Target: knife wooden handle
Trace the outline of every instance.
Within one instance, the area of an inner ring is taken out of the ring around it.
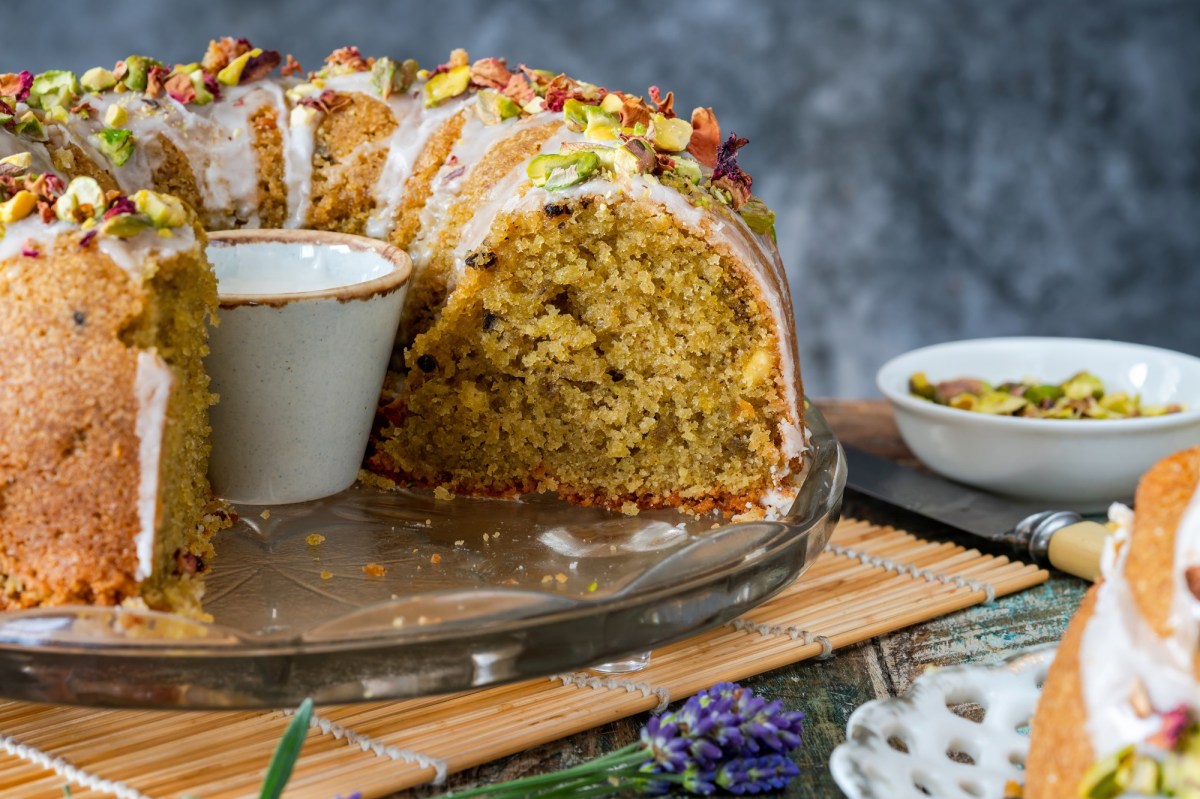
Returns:
[[[1048,550],[1048,558],[1055,568],[1090,581],[1095,581],[1099,574],[1100,561],[1105,539],[1109,533],[1109,528],[1101,523],[1090,521],[1080,521],[1061,528],[1055,531],[1049,541]]]

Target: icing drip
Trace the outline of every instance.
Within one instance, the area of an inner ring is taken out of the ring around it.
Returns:
[[[196,245],[195,229],[185,225],[171,230],[171,237],[164,237],[154,230],[146,230],[130,238],[123,239],[105,235],[98,235],[92,245],[98,247],[101,251],[129,273],[137,277],[141,277],[152,255],[170,255],[188,251]]]
[[[319,121],[319,115],[299,114],[289,114],[286,123],[280,125],[286,130],[284,152],[288,210],[285,228],[301,228],[306,220],[311,199],[311,186],[315,131]]]
[[[1157,716],[1139,718],[1129,697],[1135,681],[1140,681],[1155,709],[1165,711],[1184,705],[1200,707],[1200,687],[1193,678],[1193,657],[1196,649],[1198,604],[1182,580],[1184,567],[1200,549],[1200,492],[1194,493],[1175,533],[1175,559],[1171,567],[1176,574],[1172,600],[1173,635],[1161,639],[1140,614],[1124,571],[1132,524],[1132,513],[1121,504],[1110,508],[1110,518],[1119,528],[1106,542],[1102,565],[1104,580],[1099,587],[1093,613],[1084,632],[1080,650],[1080,678],[1087,715],[1086,729],[1094,752],[1098,758],[1129,744],[1139,744],[1162,726]]]
[[[394,227],[396,214],[407,182],[411,175],[417,159],[428,141],[440,127],[462,108],[464,100],[444,103],[436,108],[422,111],[420,99],[407,95],[395,95],[388,100],[399,123],[387,142],[388,152],[387,159],[375,188],[376,210],[367,221],[366,232],[371,237],[386,239]]]
[[[146,579],[153,570],[159,511],[158,489],[162,450],[162,439],[166,423],[166,411],[174,378],[170,369],[155,350],[138,352],[134,392],[138,408],[135,425],[136,433],[139,439],[139,476],[137,507],[140,530],[135,539],[138,561],[135,577],[140,580]]]

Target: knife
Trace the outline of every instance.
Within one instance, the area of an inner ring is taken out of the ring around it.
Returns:
[[[1022,557],[1029,557],[1040,566],[1050,566],[1093,582],[1097,579],[1104,540],[1109,530],[1104,524],[1086,520],[1074,511],[1048,509],[1044,506],[994,495],[895,463],[843,444],[848,466],[847,487],[872,498],[1010,548]]]

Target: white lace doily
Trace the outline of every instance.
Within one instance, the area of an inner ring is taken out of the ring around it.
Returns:
[[[835,780],[850,799],[969,799],[1001,796],[1009,779],[1023,784],[1023,768],[1029,745],[1028,728],[1054,649],[1043,647],[991,666],[959,666],[930,671],[918,678],[903,696],[868,702],[854,712],[847,723],[847,740],[832,752],[830,767]]]

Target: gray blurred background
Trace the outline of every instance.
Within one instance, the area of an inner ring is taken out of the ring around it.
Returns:
[[[304,0],[286,3],[214,0],[195,3],[62,1],[0,5],[0,71],[88,68],[139,52],[170,61],[197,61],[212,36],[244,36],[261,46],[292,53],[312,70],[331,49],[354,42],[367,54],[413,57],[432,67],[456,47],[566,73],[605,86],[643,92],[650,83],[675,92],[677,110],[712,104],[724,129],[752,140],[740,155],[758,193],[777,211],[778,240],[791,278],[806,390],[811,396],[873,396],[873,373],[888,357],[917,346],[959,338],[1018,334],[1102,336],[1200,353],[1200,6],[1198,2],[1067,0],[771,0],[671,0],[573,3],[568,0],[426,0],[419,2]]]

